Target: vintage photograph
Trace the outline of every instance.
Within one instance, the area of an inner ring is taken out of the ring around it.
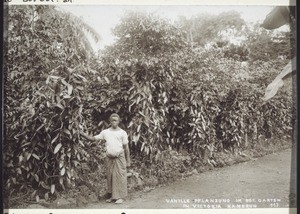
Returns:
[[[6,6],[6,23],[4,55],[4,134],[3,151],[4,209],[217,209],[296,208],[296,57],[295,6],[236,5],[105,5],[24,4]]]

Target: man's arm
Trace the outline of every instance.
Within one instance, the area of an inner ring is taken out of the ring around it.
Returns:
[[[91,141],[96,141],[97,140],[94,136],[90,136],[85,133],[82,131],[80,131],[80,134],[87,139]]]
[[[127,167],[130,167],[131,166],[130,153],[128,143],[124,145],[123,146],[125,154],[126,161],[127,163]]]

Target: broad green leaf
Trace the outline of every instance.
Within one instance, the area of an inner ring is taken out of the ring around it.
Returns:
[[[68,87],[69,84],[63,79],[61,79],[61,81],[64,85]]]
[[[68,85],[68,95],[71,95],[73,90],[73,86],[69,84]]]
[[[50,80],[50,79],[49,75],[46,80],[46,85],[48,85]]]
[[[85,143],[84,145],[83,142],[80,140],[78,140],[79,144],[83,147],[85,147]]]
[[[71,134],[69,130],[68,129],[64,129],[63,132],[69,135],[70,137],[71,135]]]
[[[62,146],[62,144],[60,143],[58,144],[57,144],[54,150],[54,154],[55,154],[59,151]]]
[[[139,114],[143,115],[142,116],[146,118],[146,115],[144,114],[140,111],[139,110]]]
[[[71,180],[72,175],[71,177],[71,172],[68,168],[67,170],[67,174],[68,178],[70,178]]]
[[[63,98],[66,99],[70,99],[72,97],[69,95],[64,95]]]
[[[27,160],[29,160],[32,154],[30,152],[27,156]]]
[[[33,153],[32,155],[35,159],[40,160],[40,159],[37,155]]]
[[[140,134],[136,134],[138,135],[133,135],[133,139],[131,139],[135,142],[139,142],[138,141],[140,137]]]
[[[22,172],[20,168],[17,168],[17,173],[21,175],[22,175]]]
[[[43,127],[44,127],[45,124],[41,124],[37,129],[36,132],[37,132]]]
[[[62,186],[63,184],[63,177],[60,177],[59,180],[59,182]]]
[[[58,139],[59,135],[58,133],[55,138],[51,141],[51,145],[52,144]]]
[[[61,77],[57,76],[50,75],[49,77],[55,79],[61,79]]]
[[[110,82],[108,78],[106,77],[104,77],[105,81],[109,84]]]
[[[128,128],[129,128],[134,124],[133,121],[130,121],[129,126],[128,124]]]
[[[53,183],[51,186],[51,193],[53,194],[55,191],[55,185]]]
[[[58,103],[54,106],[56,106],[62,110],[64,110],[64,107],[59,103]]]
[[[37,182],[39,182],[39,178],[37,174],[35,174],[34,177]]]
[[[141,123],[139,126],[138,124],[137,131],[138,132],[139,132],[141,127]]]
[[[87,82],[87,79],[81,75],[79,74],[76,75],[81,78],[84,82]]]
[[[46,189],[50,189],[51,188],[44,183],[46,182],[41,181],[40,183],[42,187]]]
[[[63,167],[60,172],[60,174],[62,177],[65,173],[65,168]]]
[[[23,160],[23,156],[21,154],[19,157],[19,162],[22,162]]]
[[[141,97],[139,95],[136,102],[138,104],[140,101]]]

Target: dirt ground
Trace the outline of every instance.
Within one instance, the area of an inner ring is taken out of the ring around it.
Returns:
[[[263,208],[278,207],[283,208],[291,206],[295,206],[293,193],[295,190],[294,186],[295,182],[295,165],[291,164],[292,150],[288,149],[283,151],[275,153],[256,159],[228,167],[216,169],[192,176],[146,192],[142,191],[130,194],[124,203],[120,205],[107,203],[104,201],[92,204],[88,204],[85,208],[99,209],[103,208],[107,209],[111,208],[116,209],[141,208],[198,208],[202,209],[209,208]]]

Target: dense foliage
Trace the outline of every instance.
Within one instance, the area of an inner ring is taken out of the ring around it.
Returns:
[[[194,46],[186,38],[187,30],[154,15],[131,12],[127,14],[115,28],[114,33],[118,38],[115,44],[105,49],[99,56],[95,57],[86,39],[83,29],[90,32],[97,38],[95,33],[78,19],[48,6],[13,6],[9,12],[9,28],[8,51],[5,57],[6,61],[5,137],[4,154],[6,187],[9,192],[30,190],[37,201],[41,197],[47,200],[53,193],[70,185],[72,178],[83,180],[86,174],[102,166],[103,146],[93,147],[79,136],[79,129],[83,129],[91,134],[96,134],[108,125],[108,116],[115,111],[122,117],[122,127],[129,133],[131,153],[134,159],[139,159],[152,176],[161,177],[168,172],[169,178],[173,172],[171,166],[163,162],[164,157],[169,157],[167,151],[189,154],[178,159],[178,170],[184,171],[186,167],[194,166],[198,162],[212,162],[215,154],[219,151],[225,151],[246,148],[249,140],[253,146],[262,138],[290,137],[293,121],[291,92],[283,91],[269,102],[264,103],[261,99],[265,87],[284,65],[286,61],[275,57],[268,61],[256,59],[246,49],[258,50],[252,46],[259,46],[250,39],[240,46],[218,44],[208,49],[200,45]],[[226,19],[215,28],[204,29],[206,33],[200,34],[204,22],[195,29],[200,38],[208,38],[218,31],[235,26],[239,29],[244,24],[243,20],[235,19],[237,13],[219,15]],[[215,23],[221,17],[213,17],[211,23]],[[261,38],[265,37],[269,39],[270,34],[262,34]],[[251,63],[246,62],[250,55]]]
[[[29,185],[35,190],[32,195],[38,200],[40,196],[48,198],[50,193],[54,193],[56,189],[64,188],[71,180],[74,169],[79,165],[86,156],[83,144],[79,137],[78,127],[84,120],[81,115],[83,99],[87,94],[85,89],[87,80],[84,76],[88,76],[89,57],[91,53],[84,36],[83,27],[89,28],[77,19],[61,12],[52,7],[44,6],[11,6],[9,10],[9,32],[7,44],[8,51],[5,57],[5,65],[6,71],[5,75],[6,85],[5,91],[6,95],[5,104],[5,141],[4,148],[5,174],[6,186],[14,191],[21,191]]]

